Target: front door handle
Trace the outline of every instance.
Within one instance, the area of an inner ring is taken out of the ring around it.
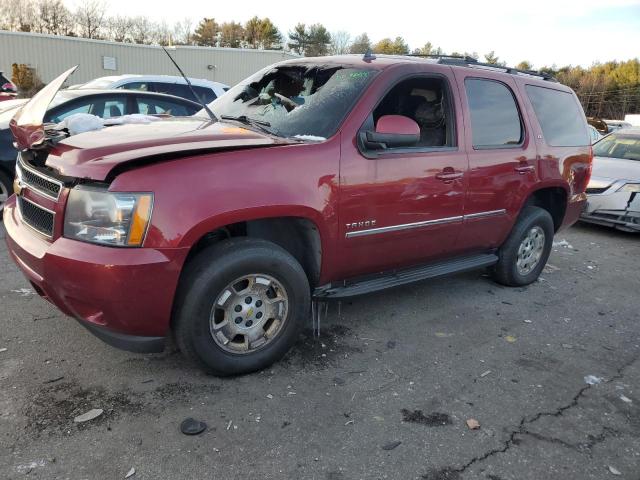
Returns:
[[[522,175],[526,174],[526,173],[535,171],[535,166],[531,165],[525,165],[527,166],[523,166],[515,167],[515,171]]]
[[[435,178],[439,180],[447,182],[451,182],[462,177],[463,177],[463,172],[454,171],[452,168],[445,168],[442,172],[436,174]]]

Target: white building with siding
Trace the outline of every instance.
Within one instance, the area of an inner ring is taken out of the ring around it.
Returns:
[[[33,68],[43,82],[47,83],[65,70],[75,65],[79,65],[78,71],[68,80],[72,84],[81,84],[98,77],[114,75],[131,74],[180,75],[160,47],[154,46],[120,43],[89,39],[7,31],[0,30],[0,68],[10,79],[13,63],[25,64]],[[188,77],[212,80],[232,85],[270,64],[297,56],[288,52],[268,50],[181,46],[167,47],[172,56]]]

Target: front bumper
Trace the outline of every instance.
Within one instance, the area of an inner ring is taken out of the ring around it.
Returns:
[[[615,192],[606,194],[592,194],[588,196],[588,201],[580,218],[583,221],[616,228],[622,230],[632,232],[640,232],[640,193],[620,192]]]
[[[60,237],[50,242],[22,223],[14,195],[5,205],[3,218],[7,234],[6,239],[10,255],[31,283],[38,294],[52,303],[64,313],[77,319],[98,337],[116,347],[139,352],[161,351],[170,322],[172,305],[182,265],[189,249],[118,248],[95,245]]]

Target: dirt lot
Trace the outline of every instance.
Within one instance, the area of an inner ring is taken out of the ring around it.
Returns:
[[[494,480],[640,478],[640,238],[598,227],[578,226],[555,237],[559,243],[541,280],[528,288],[510,289],[493,284],[481,271],[364,297],[329,308],[320,341],[305,335],[286,359],[262,373],[231,379],[218,379],[198,373],[175,351],[154,355],[135,355],[110,348],[34,294],[7,255],[4,241],[0,241],[0,350],[0,390],[0,478],[87,479],[119,479],[135,468],[133,479],[482,479]],[[180,422],[188,416],[203,420],[210,426],[202,435],[189,437],[179,432]],[[104,409],[103,416],[84,424],[73,423],[74,417],[93,408]],[[466,420],[477,419],[481,428],[469,430]],[[584,381],[589,374],[595,377],[593,386]]]

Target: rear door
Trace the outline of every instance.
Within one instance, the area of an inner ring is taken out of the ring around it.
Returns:
[[[537,181],[537,151],[535,142],[531,134],[531,127],[514,81],[509,75],[474,70],[466,68],[456,68],[455,73],[463,103],[466,129],[465,136],[469,161],[468,185],[464,210],[464,224],[459,246],[466,251],[486,250],[500,246],[508,234],[519,212],[523,199]]]

